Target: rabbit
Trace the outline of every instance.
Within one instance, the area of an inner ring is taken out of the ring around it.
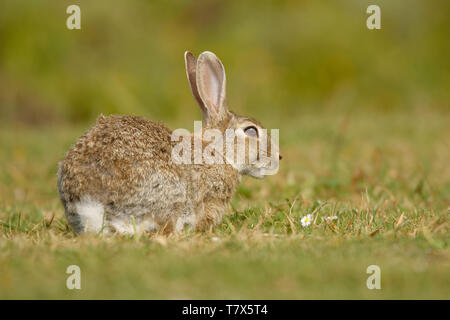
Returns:
[[[261,156],[258,150],[246,151],[246,162],[238,164],[230,161],[219,164],[180,164],[172,161],[172,152],[176,142],[171,137],[172,131],[162,124],[138,116],[120,115],[105,116],[100,114],[96,122],[72,147],[59,164],[57,182],[59,194],[68,222],[75,234],[89,233],[130,234],[141,232],[179,233],[188,227],[198,231],[205,231],[220,223],[243,174],[262,179],[269,173],[278,170],[279,150],[275,143],[270,150],[270,156],[277,161],[270,169],[268,163],[260,162]],[[210,129],[217,129],[221,132],[231,128],[246,139],[261,142],[263,128],[259,122],[250,118],[238,115],[228,110],[226,94],[226,76],[222,63],[213,52],[205,51],[196,59],[192,53],[185,51],[186,72],[192,93],[201,110],[203,130]]]

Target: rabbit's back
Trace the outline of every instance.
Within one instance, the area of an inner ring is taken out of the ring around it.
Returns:
[[[172,149],[171,131],[162,124],[154,122],[144,118],[132,116],[100,116],[96,124],[83,135],[66,155],[65,159],[61,162],[58,174],[58,183],[61,200],[66,208],[66,213],[70,222],[75,229],[86,228],[83,218],[80,214],[94,215],[98,212],[105,213],[106,220],[127,219],[132,216],[138,219],[150,215],[164,221],[174,208],[186,199],[186,188],[180,168],[171,164],[170,158]],[[157,223],[154,218],[150,224]]]

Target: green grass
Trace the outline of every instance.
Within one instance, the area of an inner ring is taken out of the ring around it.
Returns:
[[[256,4],[242,1],[138,1],[81,0],[82,30],[70,31],[65,27],[67,1],[37,1],[3,0],[0,22],[0,299],[23,298],[370,298],[450,298],[449,210],[450,206],[450,80],[448,0],[420,1],[378,1],[382,11],[382,30],[366,29],[366,8],[373,1],[260,1]],[[233,111],[258,118],[267,128],[279,128],[283,158],[279,174],[259,181],[245,177],[222,224],[209,232],[164,237],[160,235],[127,237],[73,236],[56,193],[57,162],[100,113],[139,114],[178,127],[193,129],[193,121],[200,118],[185,78],[183,54],[186,49],[196,54],[208,49],[219,55],[227,71],[228,100]],[[82,268],[82,290],[67,290],[65,269],[74,263]],[[381,267],[381,290],[366,289],[367,267],[374,264]],[[315,223],[304,229],[299,219],[311,213]],[[337,215],[339,219],[326,223],[322,218]]]
[[[361,299],[450,298],[449,238],[448,234],[450,197],[450,114],[423,109],[413,112],[375,113],[363,112],[340,114],[308,113],[293,117],[284,117],[280,127],[281,149],[284,156],[279,174],[261,181],[245,178],[233,200],[232,209],[221,225],[206,233],[187,233],[175,236],[149,235],[121,237],[85,236],[75,237],[68,226],[56,190],[56,164],[87,126],[21,127],[4,125],[0,131],[0,299],[23,298],[204,298],[270,298],[277,299],[342,298]],[[66,289],[66,268],[73,264],[80,266],[82,274],[82,290]],[[366,286],[366,267],[374,264],[381,267],[381,290],[368,290]],[[301,227],[300,218],[311,213],[315,222],[309,227]],[[338,220],[326,222],[321,218],[337,214]]]

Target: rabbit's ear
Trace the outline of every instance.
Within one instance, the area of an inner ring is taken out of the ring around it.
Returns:
[[[200,107],[202,111],[202,115],[205,120],[207,117],[207,111],[203,102],[199,94],[196,81],[197,60],[195,57],[191,52],[187,51],[184,53],[185,61],[186,73],[188,80],[193,95]]]
[[[227,113],[226,88],[226,79],[224,67],[221,62],[213,52],[206,51],[201,53],[198,59],[196,75],[196,83],[200,97],[207,111],[208,121],[221,121]]]

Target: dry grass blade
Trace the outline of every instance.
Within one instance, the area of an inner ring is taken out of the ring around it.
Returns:
[[[404,222],[405,218],[405,217],[404,213],[402,213],[396,222],[394,226],[396,229]]]
[[[377,229],[375,230],[371,232],[370,232],[368,236],[371,237],[373,237],[380,232],[380,229]]]

